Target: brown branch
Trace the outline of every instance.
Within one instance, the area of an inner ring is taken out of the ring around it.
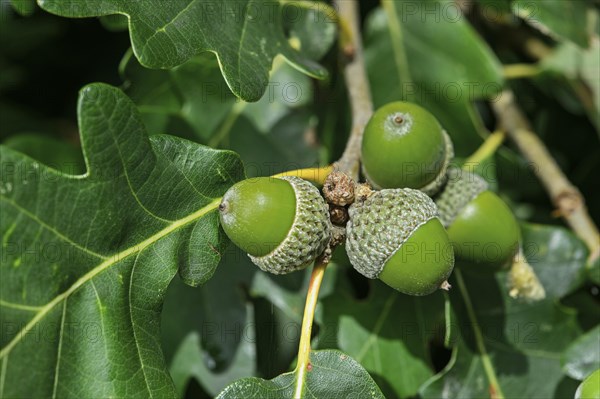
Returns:
[[[373,106],[370,92],[370,88],[365,69],[359,17],[358,1],[339,0],[335,2],[337,9],[341,31],[340,38],[340,46],[348,61],[344,67],[344,76],[349,95],[352,114],[352,126],[349,139],[343,154],[335,165],[336,169],[346,174],[357,181],[359,176],[360,154],[363,130],[373,111]]]
[[[552,202],[571,229],[585,242],[590,251],[589,264],[593,263],[600,255],[600,233],[588,213],[583,196],[580,192],[568,179],[558,166],[546,148],[544,144],[533,131],[529,122],[515,102],[513,93],[509,90],[505,90],[497,101],[493,103],[494,110],[499,120],[500,126],[515,143],[524,156],[537,167],[535,172],[547,191]]]

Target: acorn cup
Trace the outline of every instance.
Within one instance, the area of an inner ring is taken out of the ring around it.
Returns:
[[[261,177],[241,181],[232,186],[225,194],[219,207],[221,225],[231,241],[247,253],[252,261],[262,270],[276,274],[285,274],[302,269],[311,264],[325,249],[330,239],[331,227],[327,206],[318,189],[308,182],[297,177],[283,177],[279,178]]]
[[[439,211],[439,217],[447,231],[453,246],[457,259],[465,261],[458,264],[478,271],[497,270],[510,264],[519,247],[520,233],[518,224],[513,214],[506,204],[494,193],[489,191],[487,182],[480,176],[452,166],[448,171],[448,181],[442,192],[434,199]]]
[[[415,104],[404,102],[391,102],[376,110],[366,125],[363,137],[361,150],[362,170],[368,182],[376,189],[397,188],[409,188],[418,189],[431,196],[435,194],[445,184],[447,168],[454,155],[451,139],[434,116],[425,109]]]
[[[350,217],[347,227],[346,250],[350,261],[356,270],[366,277],[373,279],[377,278],[393,288],[406,294],[419,296],[429,294],[440,288],[453,270],[454,258],[448,236],[437,216],[437,210],[433,201],[421,191],[412,189],[389,189],[374,192],[365,200],[356,202],[348,208]]]

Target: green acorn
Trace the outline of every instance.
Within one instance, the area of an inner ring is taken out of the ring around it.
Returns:
[[[297,177],[284,177],[278,178],[262,177],[242,181],[235,184],[226,192],[219,207],[221,225],[228,236],[236,245],[248,253],[250,258],[260,269],[276,274],[284,274],[305,268],[324,250],[330,238],[331,228],[328,212],[328,207],[317,188],[306,181]]]
[[[356,201],[349,209],[350,218],[347,227],[346,249],[351,263],[358,272],[371,279],[377,278],[400,292],[412,295],[427,295],[438,289],[453,271],[454,259],[448,236],[437,216],[437,210],[433,201],[421,191],[412,189],[389,189],[374,192],[364,201]]]
[[[427,110],[415,104],[404,102],[392,102],[381,107],[374,113],[366,125],[362,141],[361,154],[363,173],[370,184],[376,189],[395,188],[409,188],[418,189],[429,195],[433,195],[445,184],[447,168],[454,154],[451,140],[435,117]]]
[[[510,262],[518,250],[520,234],[516,219],[506,204],[494,193],[488,190],[489,186],[485,180],[476,174],[464,171],[452,166],[448,171],[448,182],[442,192],[436,197],[435,201],[439,211],[439,217],[447,231],[454,248],[457,257],[475,265],[484,265],[492,269],[500,268]]]
[[[600,399],[600,369],[597,369],[588,376],[584,380],[579,386],[575,394],[575,399]]]

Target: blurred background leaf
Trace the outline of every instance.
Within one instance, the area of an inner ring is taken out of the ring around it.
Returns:
[[[531,265],[543,286],[548,299],[560,299],[581,286],[586,277],[586,264],[589,252],[585,244],[572,233],[564,228],[559,227],[527,224],[522,224],[522,244],[527,262]]]
[[[174,279],[169,286],[162,315],[162,341],[167,361],[171,361],[180,344],[191,331],[201,334],[201,346],[206,355],[204,361],[214,373],[228,368],[242,339],[248,316],[248,301],[246,291],[256,269],[246,255],[230,244],[211,279],[200,288],[189,287],[179,279]]]
[[[586,98],[585,90],[591,90],[590,100],[586,101],[581,104],[587,111],[591,122],[595,125],[596,129],[600,130],[600,80],[598,77],[600,73],[600,40],[596,34],[595,39],[590,44],[589,48],[582,48],[569,42],[562,43],[555,49],[553,53],[542,61],[541,67],[547,70],[555,73],[559,73],[566,78],[571,85],[574,91],[581,92],[581,97]],[[584,82],[587,87],[583,86],[580,82]]]
[[[450,280],[453,286],[450,295],[455,315],[452,326],[456,332],[453,342],[453,356],[446,369],[423,386],[421,393],[424,398],[479,397],[494,397],[494,390],[490,385],[483,358],[478,348],[478,339],[473,330],[474,323],[478,324],[483,336],[483,344],[491,362],[491,367],[505,396],[509,398],[561,398],[572,395],[578,383],[565,376],[560,363],[561,354],[573,340],[582,333],[576,321],[575,312],[558,305],[551,299],[530,303],[519,302],[509,296],[506,286],[506,272],[494,276],[488,275],[464,274],[464,281],[475,311],[476,321],[469,317],[456,278]]]
[[[580,381],[584,379],[598,368],[598,364],[600,364],[600,326],[596,326],[595,328],[589,331],[584,335],[580,337],[570,345],[563,354],[562,360],[563,368],[566,374],[572,378]]]
[[[35,0],[9,0],[10,3],[13,7],[20,15],[24,16],[28,16],[32,14],[34,12],[36,4],[35,5]]]
[[[200,335],[196,332],[192,332],[185,337],[174,357],[170,369],[170,374],[180,395],[184,397],[190,377],[194,377],[212,398],[216,395],[230,383],[238,379],[256,374],[256,356],[254,343],[255,339],[252,327],[253,315],[250,311],[243,333],[243,337],[229,368],[221,372],[214,372],[211,368],[212,364],[206,364],[205,355],[202,348]]]
[[[52,168],[71,175],[80,175],[84,173],[86,169],[83,157],[80,149],[72,143],[59,140],[50,136],[31,133],[23,133],[13,136],[3,142],[3,145],[25,154]]]
[[[535,2],[524,0],[512,0],[511,4],[513,12],[529,24],[543,33],[558,39],[568,39],[579,46],[584,48],[589,45],[589,37],[592,30],[588,18],[587,12],[590,6],[590,2],[586,0],[571,0],[567,1],[559,0],[547,0]]]
[[[126,91],[138,104],[151,133],[167,132],[205,143],[214,147],[229,148],[239,152],[248,167],[248,174],[252,176],[273,174],[285,170],[314,166],[321,160],[317,150],[318,140],[316,131],[318,106],[313,82],[305,75],[284,62],[282,58],[276,58],[265,93],[257,103],[250,103],[234,98],[220,72],[217,60],[212,54],[204,53],[182,65],[167,71],[150,70],[141,66],[129,51],[122,60],[120,69]],[[289,40],[316,60],[320,58],[330,49],[336,34],[335,24],[331,23],[331,8],[307,5],[297,18],[288,20]]]
[[[338,348],[351,356],[365,368],[377,383],[387,398],[406,398],[415,396],[423,383],[435,374],[431,351],[432,341],[443,342],[445,337],[445,309],[444,296],[440,292],[424,297],[413,297],[399,293],[377,280],[368,281],[370,293],[365,297],[357,300],[348,284],[340,283],[336,288],[336,293],[323,301],[323,316],[321,332],[318,342],[319,348]]]

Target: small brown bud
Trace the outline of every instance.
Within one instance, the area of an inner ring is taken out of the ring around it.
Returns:
[[[348,221],[349,217],[347,209],[343,207],[330,204],[329,207],[330,219],[332,223],[340,226],[344,226]]]
[[[344,206],[354,202],[354,181],[344,173],[335,171],[328,175],[323,187],[323,193],[325,198],[329,203],[340,206]]]
[[[356,199],[361,202],[366,200],[373,192],[372,188],[366,183],[361,184],[357,185],[356,190]]]

